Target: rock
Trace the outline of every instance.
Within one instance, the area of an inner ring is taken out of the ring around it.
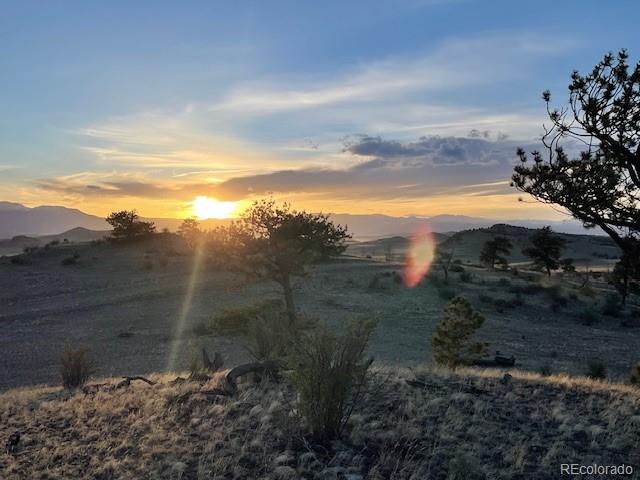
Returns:
[[[279,466],[274,469],[273,476],[274,480],[288,480],[296,478],[296,470],[289,466]]]

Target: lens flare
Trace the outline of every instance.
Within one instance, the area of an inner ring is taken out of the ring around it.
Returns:
[[[423,225],[412,236],[409,249],[407,253],[404,269],[404,282],[407,287],[412,288],[419,284],[420,282],[429,271],[431,265],[434,258],[436,245],[434,236],[429,225]]]

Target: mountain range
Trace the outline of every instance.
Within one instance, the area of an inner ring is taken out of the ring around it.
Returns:
[[[79,227],[86,229],[102,231],[111,229],[103,218],[88,214],[76,209],[59,206],[41,206],[32,208],[16,203],[0,201],[0,238],[11,238],[18,235],[39,236],[58,234]],[[504,223],[504,219],[493,219],[454,215],[441,215],[430,217],[411,216],[407,217],[396,217],[379,214],[358,215],[350,214],[332,214],[331,218],[336,223],[346,225],[356,240],[362,241],[391,236],[409,236],[423,225],[427,225],[435,232],[445,233],[471,229],[486,228],[497,223]],[[529,228],[539,228],[549,224],[555,231],[574,234],[600,234],[599,230],[587,230],[577,221],[572,219],[563,221],[525,220],[509,220],[509,224]],[[161,218],[148,218],[144,220],[154,221],[159,229],[167,228],[171,230],[176,230],[183,219]],[[205,220],[202,227],[208,228],[229,222],[224,220]]]

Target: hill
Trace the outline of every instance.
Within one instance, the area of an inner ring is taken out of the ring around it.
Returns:
[[[508,259],[510,263],[528,262],[530,260],[521,252],[530,245],[530,237],[537,230],[502,224],[497,224],[487,228],[468,230],[455,233],[446,241],[446,247],[455,249],[455,257],[465,262],[477,263],[479,254],[485,242],[497,236],[505,237],[511,240],[513,247],[511,254]],[[612,264],[619,256],[620,250],[609,237],[593,235],[576,235],[556,232],[556,234],[567,241],[563,257],[572,258],[577,267]]]
[[[25,248],[42,247],[52,242],[63,243],[85,243],[103,238],[110,233],[106,230],[98,231],[86,229],[81,227],[77,227],[58,234],[41,236],[35,236],[17,235],[10,239],[0,239],[0,256],[5,255],[14,255],[22,252]]]
[[[0,437],[4,440],[17,431],[21,435],[15,453],[0,452],[0,469],[3,478],[27,479],[38,478],[112,479],[127,478],[188,479],[212,478],[265,479],[418,479],[509,479],[518,480],[559,478],[561,464],[639,465],[640,421],[640,392],[632,387],[585,379],[541,375],[512,371],[506,380],[501,371],[476,369],[411,371],[385,367],[377,368],[351,418],[342,441],[320,446],[305,436],[303,424],[296,414],[296,395],[285,383],[243,382],[236,397],[197,393],[213,389],[217,383],[174,382],[175,374],[151,375],[154,385],[134,381],[124,388],[114,388],[119,379],[98,380],[104,384],[97,393],[73,393],[53,387],[13,390],[0,395]],[[616,474],[609,478],[636,478]]]

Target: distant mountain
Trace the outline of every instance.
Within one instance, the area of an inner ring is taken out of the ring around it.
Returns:
[[[342,214],[331,214],[332,220],[338,224],[347,225],[355,240],[363,241],[386,237],[399,236],[408,237],[426,223],[434,232],[444,233],[479,228],[487,228],[499,222],[499,220],[458,215],[441,215],[430,217],[409,216],[405,217],[396,217],[379,214],[362,215]],[[0,202],[0,238],[11,238],[17,235],[38,236],[56,234],[78,227],[96,231],[110,230],[110,228],[103,218],[87,214],[79,210],[56,206],[43,206],[31,208],[16,203]],[[511,225],[533,228],[539,228],[548,224],[557,232],[580,234],[600,234],[600,230],[585,230],[580,223],[574,220],[561,221],[517,220],[508,220]],[[158,229],[166,228],[175,231],[182,221],[181,219],[163,218],[144,218],[155,222]],[[201,223],[206,228],[227,224],[229,220],[207,220]]]
[[[104,219],[81,212],[80,210],[57,206],[43,206],[32,208],[25,207],[19,204],[4,202],[0,202],[0,238],[11,238],[17,235],[38,236],[58,233],[80,227],[92,230],[108,230],[109,226]]]

